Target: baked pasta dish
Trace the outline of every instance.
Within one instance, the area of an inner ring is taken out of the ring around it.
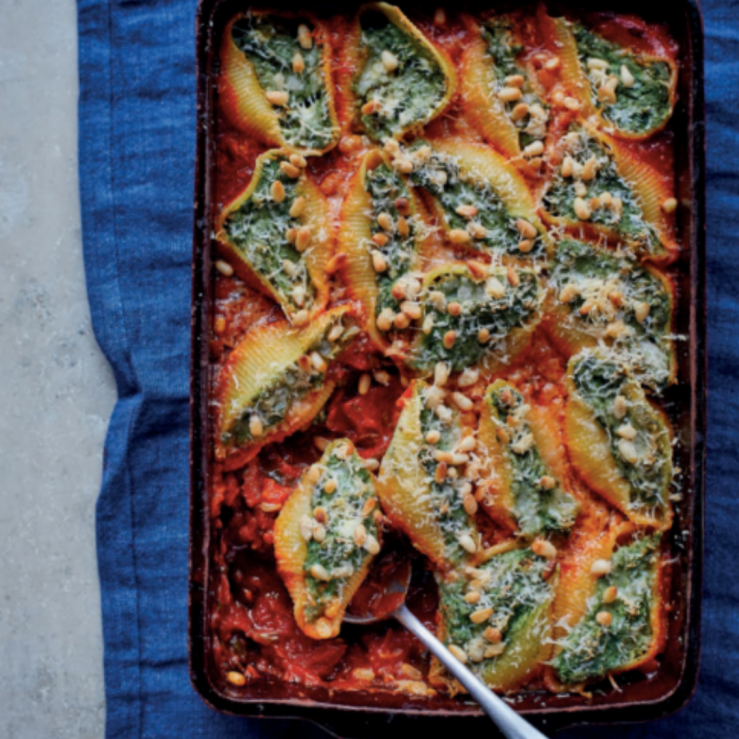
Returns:
[[[211,360],[212,474],[208,497],[210,524],[209,636],[215,668],[231,692],[257,682],[280,684],[286,696],[320,685],[339,695],[362,691],[414,699],[464,701],[464,691],[407,631],[392,621],[361,627],[342,622],[354,596],[365,592],[376,564],[413,559],[409,606],[492,691],[594,694],[658,675],[669,629],[673,506],[677,491],[673,433],[662,395],[676,380],[673,267],[678,251],[671,118],[676,99],[678,48],[665,29],[633,17],[602,13],[558,15],[543,6],[475,13],[444,7],[418,12],[384,3],[371,3],[335,16],[247,6],[227,24],[218,53],[214,285]]]

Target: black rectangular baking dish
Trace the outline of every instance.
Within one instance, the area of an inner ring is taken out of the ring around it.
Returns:
[[[670,621],[668,645],[658,678],[592,698],[523,694],[511,703],[548,734],[577,725],[644,721],[669,715],[686,705],[697,687],[700,648],[700,614],[702,573],[706,398],[705,206],[703,31],[701,11],[696,0],[675,0],[667,18],[661,7],[627,0],[607,4],[571,3],[566,7],[630,13],[667,24],[680,46],[679,98],[670,127],[674,134],[677,196],[680,202],[678,232],[682,248],[675,272],[678,298],[676,311],[679,383],[667,392],[664,400],[679,439],[675,462],[681,469],[681,500],[677,503],[673,547],[678,559],[673,569],[672,597],[675,605]],[[200,0],[197,22],[197,149],[194,212],[191,386],[191,514],[189,602],[189,649],[191,682],[204,701],[216,710],[242,716],[308,719],[340,737],[401,737],[409,731],[436,731],[442,718],[448,730],[490,730],[489,720],[472,703],[431,702],[422,707],[401,697],[389,706],[387,697],[359,693],[339,704],[326,689],[310,689],[300,699],[281,693],[279,687],[254,686],[248,694],[234,694],[216,680],[209,661],[208,608],[209,527],[207,502],[210,468],[209,364],[208,352],[213,300],[213,184],[216,126],[218,45],[225,25],[234,13],[250,5],[246,0]],[[276,0],[269,7],[343,13],[352,12],[354,3]],[[495,7],[494,2],[465,2],[472,10]],[[403,9],[413,4],[399,2]]]

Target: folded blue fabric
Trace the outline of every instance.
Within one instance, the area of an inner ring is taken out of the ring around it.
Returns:
[[[87,285],[96,335],[115,372],[119,396],[106,441],[104,479],[96,515],[104,629],[108,739],[324,736],[320,730],[303,722],[246,720],[220,715],[206,707],[190,686],[187,663],[188,471],[188,393],[191,241],[195,136],[195,0],[79,0],[80,134],[80,172]],[[739,369],[739,254],[735,247],[739,226],[739,92],[739,3],[728,0],[706,1],[709,168],[708,191],[709,243],[710,402],[703,657],[699,693],[681,714],[656,723],[627,727],[574,729],[568,737],[731,737],[739,735],[736,698],[739,691],[739,580],[733,572],[736,537],[737,426],[739,395],[735,390]]]

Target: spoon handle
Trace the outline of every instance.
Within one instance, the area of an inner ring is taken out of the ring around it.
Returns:
[[[403,603],[392,615],[409,631],[422,641],[427,648],[441,661],[448,670],[464,687],[470,695],[493,721],[507,739],[545,739],[547,738],[517,713],[449,652],[443,644],[415,617]]]

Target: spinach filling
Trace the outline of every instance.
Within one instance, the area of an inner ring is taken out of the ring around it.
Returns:
[[[323,48],[314,43],[309,50],[304,48],[298,43],[298,21],[287,21],[274,16],[253,16],[249,14],[237,21],[232,28],[232,40],[253,65],[261,88],[265,91],[288,92],[289,101],[287,106],[273,108],[279,119],[281,130],[287,143],[294,146],[323,150],[334,139],[334,125],[331,119],[329,101],[323,67]],[[293,68],[293,59],[298,52],[304,60],[304,71],[296,72]]]
[[[510,482],[514,504],[512,513],[519,527],[520,533],[529,538],[544,532],[566,533],[573,527],[579,507],[576,499],[562,488],[560,483],[552,474],[536,447],[529,423],[526,419],[528,408],[522,395],[513,387],[504,383],[495,383],[486,394],[486,403],[497,423],[508,438],[507,442],[503,439],[508,460],[511,466],[512,478]]]
[[[306,620],[313,621],[322,615],[331,601],[341,600],[349,580],[356,574],[371,555],[365,545],[359,546],[355,533],[358,526],[363,526],[367,541],[378,541],[378,528],[373,515],[375,509],[365,508],[368,500],[375,497],[373,479],[360,457],[353,451],[344,459],[338,452],[342,447],[340,442],[321,461],[324,470],[314,486],[311,502],[315,522],[315,513],[320,507],[325,513],[322,535],[317,538],[315,528],[308,544],[304,567],[308,597],[308,604],[305,610]],[[325,580],[316,578],[311,572],[315,565],[321,566],[331,579]],[[336,487],[327,492],[326,485],[330,481],[335,481]]]
[[[533,258],[544,254],[546,248],[539,233],[529,251],[525,254],[518,248],[523,239],[517,225],[518,217],[511,214],[499,193],[484,178],[462,175],[456,158],[436,152],[422,139],[408,149],[414,163],[414,168],[410,177],[415,184],[423,188],[436,198],[443,210],[448,229],[467,230],[470,223],[469,219],[458,213],[459,207],[472,206],[478,211],[471,221],[482,226],[481,236],[474,235],[467,245],[477,251],[495,254],[505,254]]]
[[[448,362],[452,371],[460,371],[495,353],[501,343],[514,329],[526,327],[533,319],[541,298],[541,290],[536,275],[531,271],[510,269],[519,282],[516,286],[509,284],[506,270],[501,270],[487,280],[476,282],[467,271],[444,272],[436,276],[427,284],[421,297],[425,312],[424,327],[410,361],[417,369],[430,370],[440,361]],[[452,315],[447,308],[453,303],[459,304],[462,311],[457,315]],[[454,332],[453,344],[444,343],[449,332]]]
[[[479,567],[471,571],[468,579],[461,576],[448,582],[438,578],[440,597],[440,610],[445,629],[445,644],[452,644],[464,650],[472,663],[472,670],[479,673],[484,671],[486,662],[496,659],[514,649],[519,641],[544,638],[542,634],[528,634],[535,625],[535,613],[551,601],[552,588],[546,578],[548,561],[528,548],[510,550],[494,556]],[[472,614],[491,609],[488,617],[476,624],[471,618]]]
[[[317,352],[328,366],[343,350],[357,331],[353,326],[345,329],[340,337],[333,341],[328,340],[328,335],[337,324],[332,324],[318,341],[308,348],[304,356],[298,361],[283,367],[280,375],[264,386],[234,422],[226,433],[222,434],[221,439],[224,444],[242,445],[254,440],[250,427],[250,420],[255,416],[261,421],[263,434],[273,429],[284,421],[290,409],[302,398],[324,385],[326,374],[313,366],[309,358],[312,353]]]
[[[611,559],[612,571],[598,580],[586,614],[559,643],[562,650],[551,662],[563,683],[574,684],[604,677],[610,672],[629,666],[644,656],[650,648],[653,638],[650,614],[659,555],[660,533],[638,540],[617,550]],[[610,626],[603,626],[596,619],[599,613],[610,613],[611,621]],[[604,602],[604,595],[609,588],[616,588],[616,599],[609,603]]]
[[[436,431],[441,435],[439,440],[435,445],[422,444],[419,454],[419,462],[432,480],[430,486],[428,508],[432,511],[443,537],[445,544],[445,559],[455,566],[459,565],[468,556],[468,552],[460,543],[460,538],[466,535],[474,541],[477,532],[473,522],[464,510],[462,487],[470,485],[463,479],[446,476],[443,482],[438,482],[436,472],[439,464],[434,457],[434,450],[452,452],[461,439],[459,423],[459,414],[455,410],[451,421],[441,420],[425,403],[420,416],[421,435],[424,440],[429,432]]]
[[[591,327],[601,332],[609,326],[619,327],[613,338],[613,348],[641,381],[656,389],[662,387],[669,381],[672,364],[672,349],[668,336],[671,325],[671,306],[670,297],[659,278],[639,265],[633,258],[618,256],[612,252],[593,247],[583,242],[568,239],[560,242],[555,255],[551,274],[557,290],[557,300],[568,289],[574,297],[567,296],[571,321],[584,327],[586,331]],[[640,321],[639,312],[648,305],[648,314]]]
[[[662,420],[650,406],[637,382],[628,376],[622,364],[592,352],[584,352],[573,359],[572,377],[576,391],[584,403],[589,407],[598,423],[608,436],[612,456],[620,472],[630,486],[630,507],[640,510],[662,508],[665,504],[672,476],[672,453],[669,433]]]
[[[364,13],[362,17],[361,50],[366,59],[364,66],[353,82],[353,89],[358,98],[360,108],[370,101],[376,101],[381,106],[377,112],[362,114],[361,119],[368,134],[378,140],[398,137],[410,127],[425,123],[447,94],[448,83],[443,70],[434,55],[417,39],[391,22],[381,13]],[[393,69],[388,69],[396,62],[397,66]]]
[[[561,168],[557,169],[543,199],[546,210],[554,217],[580,222],[575,210],[575,201],[578,197],[590,204],[591,214],[587,222],[607,228],[615,232],[630,245],[647,254],[661,254],[664,250],[655,228],[645,220],[640,200],[632,188],[619,173],[615,159],[606,146],[578,126],[574,124],[565,138],[567,155],[574,161],[573,175],[565,177]],[[594,160],[594,176],[586,180],[582,174],[589,160]],[[593,198],[598,198],[598,207],[592,207]]]
[[[487,52],[493,61],[494,85],[490,94],[497,95],[503,87],[508,87],[507,78],[521,75],[524,79],[521,98],[514,101],[502,102],[509,119],[518,131],[519,144],[522,149],[535,141],[543,139],[546,135],[548,113],[534,90],[525,68],[518,63],[518,58],[524,48],[513,39],[514,23],[509,17],[499,17],[487,21],[482,28],[482,36],[487,46]],[[522,104],[528,105],[528,112],[513,119],[511,116],[513,109]]]
[[[310,278],[304,257],[287,238],[288,229],[300,228],[300,222],[289,215],[290,208],[297,195],[299,181],[287,175],[281,170],[277,159],[264,159],[260,177],[253,194],[236,210],[229,215],[224,224],[224,230],[229,240],[241,253],[252,269],[278,293],[282,301],[296,310],[303,308],[310,310],[316,296],[316,290]],[[286,197],[280,202],[276,202],[271,196],[271,186],[274,181],[282,182]]]
[[[397,227],[388,232],[377,227],[377,217],[383,213],[390,214],[396,225],[401,215],[396,205],[396,200],[401,199],[409,203],[411,198],[409,187],[396,171],[383,163],[374,169],[367,172],[365,180],[365,187],[371,198],[371,218],[376,232],[382,233],[387,239],[387,243],[381,248],[372,243],[371,249],[380,251],[386,260],[387,268],[382,272],[376,273],[376,279],[379,291],[376,308],[377,315],[388,308],[398,313],[401,301],[392,296],[392,288],[399,278],[412,271],[416,254],[416,226],[413,218],[407,218],[408,234],[403,236]]]
[[[577,45],[579,59],[586,71],[591,84],[593,101],[596,107],[603,109],[603,116],[622,131],[634,134],[645,134],[658,128],[670,117],[672,110],[670,95],[671,69],[668,63],[660,61],[649,61],[641,59],[617,44],[609,41],[579,25],[574,25],[573,31]],[[598,92],[610,78],[615,78],[615,102],[607,102],[599,98]],[[606,62],[604,66],[598,62]]]

